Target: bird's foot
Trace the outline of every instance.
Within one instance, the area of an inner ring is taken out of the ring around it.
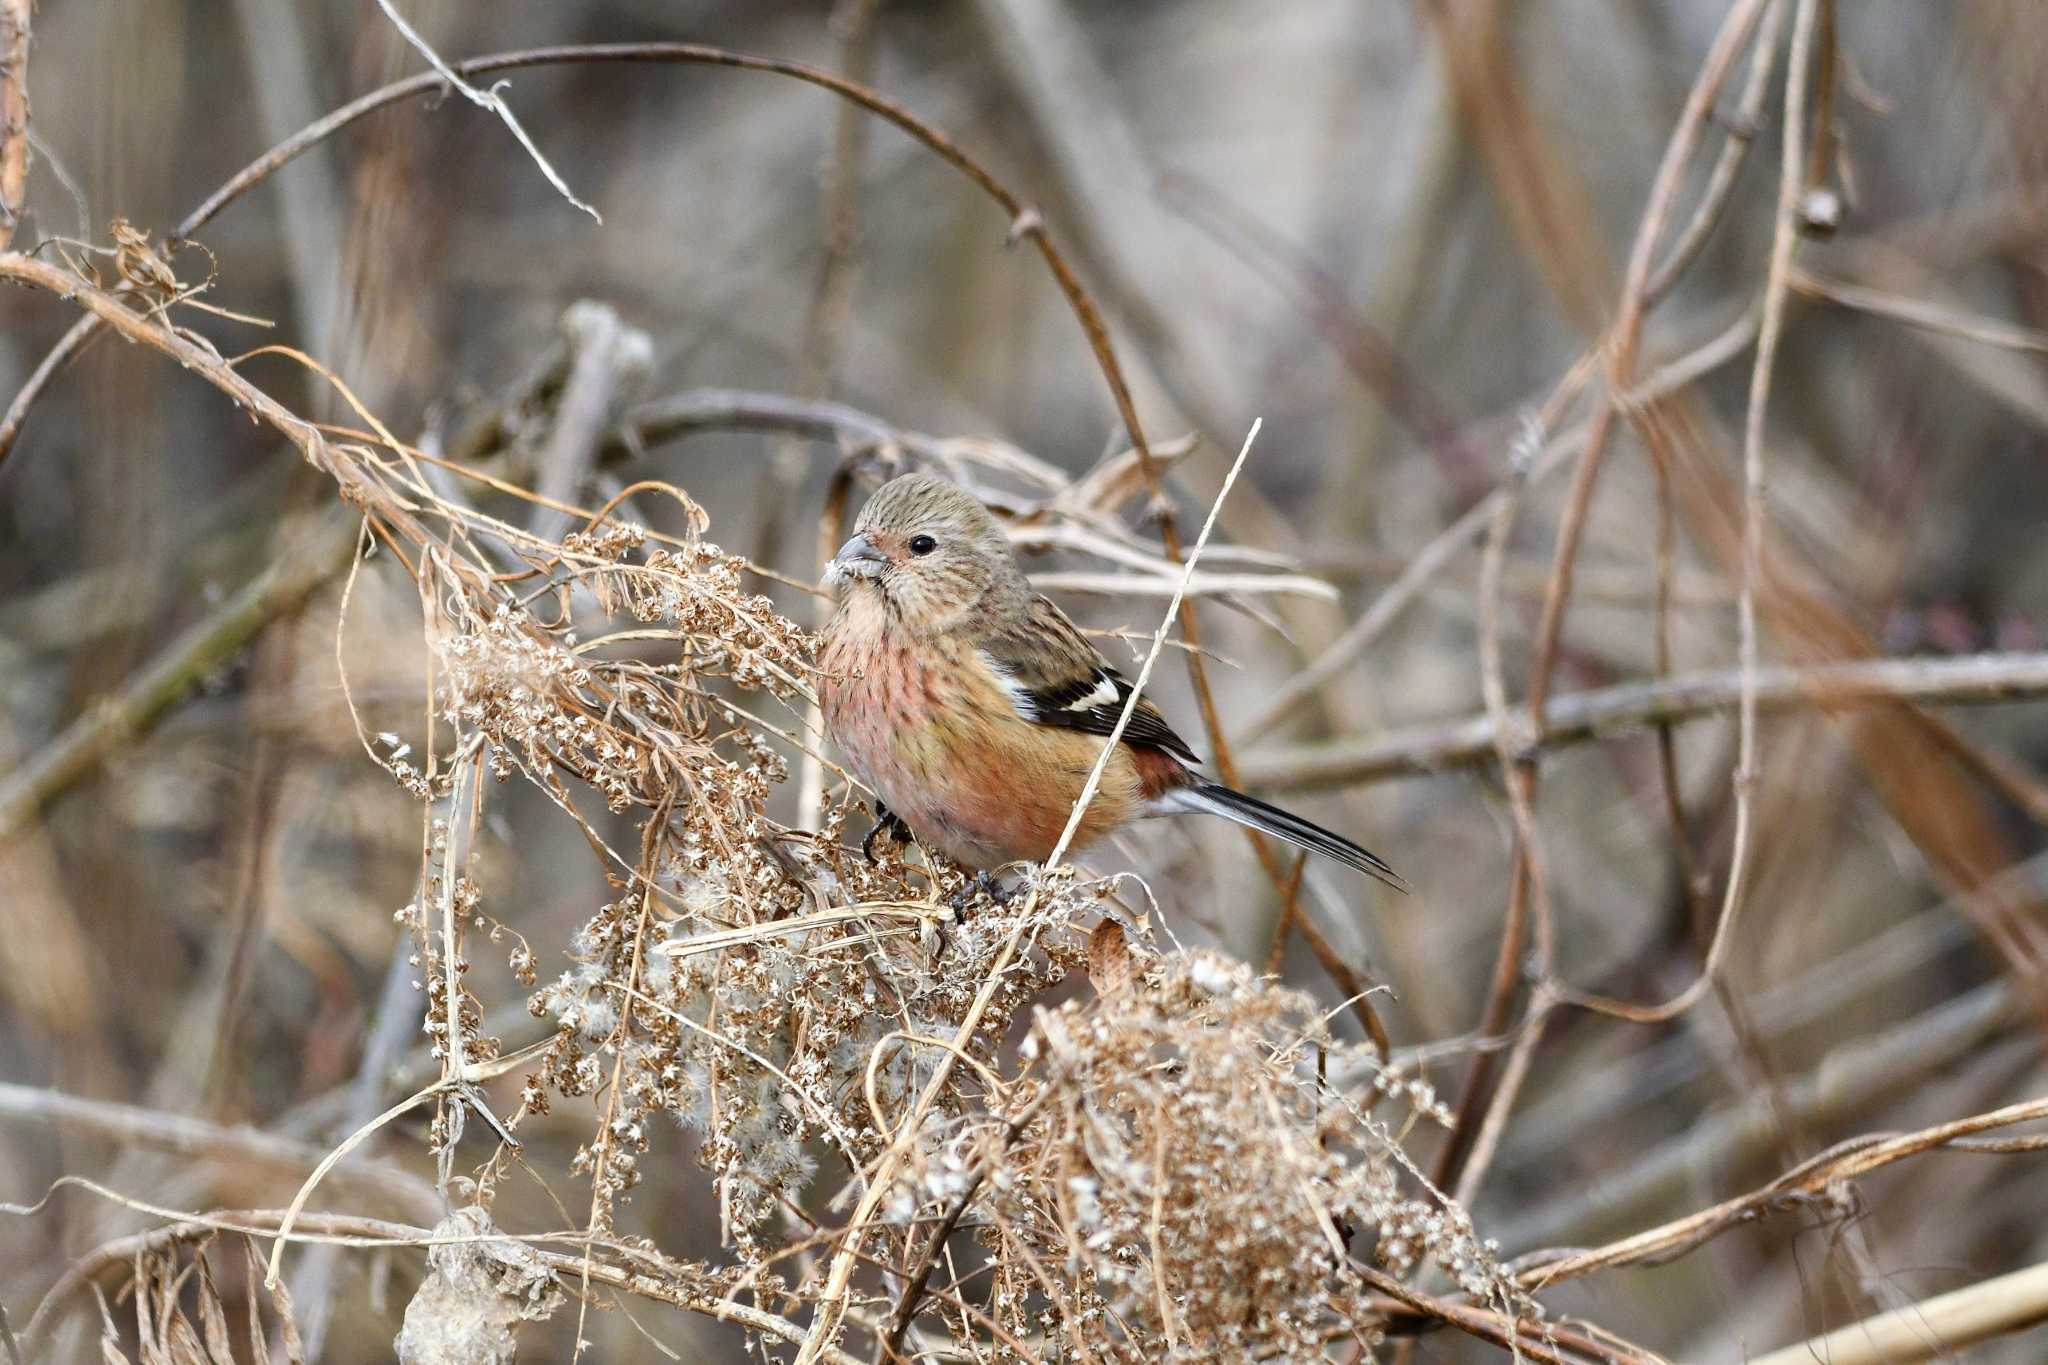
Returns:
[[[996,905],[1005,905],[1015,892],[1005,888],[998,878],[988,869],[976,870],[972,879],[963,883],[951,896],[948,903],[956,923],[964,921],[964,913],[968,905],[978,896],[985,896]]]
[[[875,846],[878,839],[886,835],[891,843],[906,844],[911,841],[911,834],[906,824],[878,800],[874,806],[876,817],[874,824],[862,842],[861,851],[867,862],[874,864],[879,861]]]
[[[1006,907],[1013,903],[1031,887],[1033,878],[1028,874],[1007,884],[994,872],[984,869],[977,871],[971,880],[963,883],[951,896],[948,903],[956,923],[963,920],[966,907],[978,896],[986,896],[995,906]]]

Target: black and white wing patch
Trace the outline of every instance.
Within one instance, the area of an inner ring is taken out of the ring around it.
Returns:
[[[1113,732],[1131,695],[1132,687],[1049,601],[1039,598],[1028,625],[1019,632],[993,638],[981,655],[1021,716],[1036,723],[1105,736]],[[1141,698],[1121,736],[1124,743],[1161,750],[1193,766],[1200,760],[1149,701]]]

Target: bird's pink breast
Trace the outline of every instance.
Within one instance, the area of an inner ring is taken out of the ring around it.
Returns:
[[[1041,860],[1050,854],[1100,749],[1100,740],[1070,731],[1049,729],[1023,719],[972,646],[953,638],[921,639],[884,628],[862,631],[860,618],[844,614],[827,630],[821,655],[820,699],[828,729],[850,767],[924,841],[969,867],[990,867],[1016,859]],[[1121,745],[1076,841],[1082,846],[1135,816],[1140,800],[1136,768]]]

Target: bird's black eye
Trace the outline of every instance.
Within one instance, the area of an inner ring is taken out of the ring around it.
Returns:
[[[908,549],[914,556],[922,556],[930,553],[937,548],[937,542],[931,535],[920,534],[911,538],[908,542]]]

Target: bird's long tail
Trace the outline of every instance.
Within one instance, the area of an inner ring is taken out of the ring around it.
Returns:
[[[1174,789],[1163,801],[1178,809],[1211,813],[1313,852],[1322,854],[1375,877],[1405,893],[1411,889],[1384,860],[1354,842],[1287,811],[1230,788],[1214,783],[1199,783]]]

